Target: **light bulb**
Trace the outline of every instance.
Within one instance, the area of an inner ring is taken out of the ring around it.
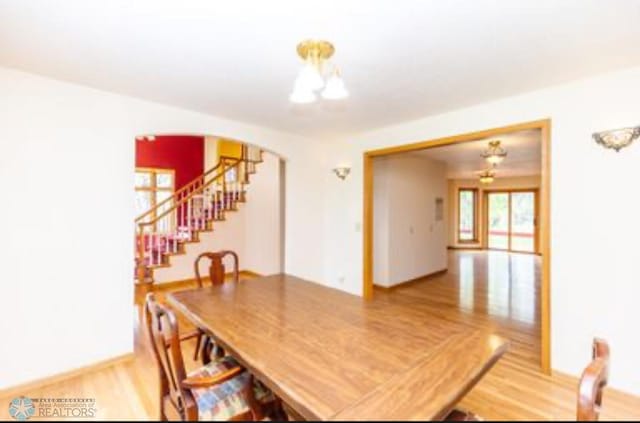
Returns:
[[[306,63],[301,70],[297,78],[295,83],[296,85],[309,91],[313,91],[321,89],[324,85],[324,81],[317,67],[308,59]]]
[[[333,100],[342,99],[347,98],[349,94],[345,87],[344,81],[336,71],[329,79],[326,84],[325,88],[321,94],[323,98]]]
[[[486,156],[486,161],[491,164],[494,165],[500,164],[504,159],[504,156],[492,155],[487,157]]]
[[[316,99],[316,95],[311,90],[305,89],[301,87],[296,84],[294,91],[290,94],[289,99],[292,103],[300,104],[304,104],[313,103]]]

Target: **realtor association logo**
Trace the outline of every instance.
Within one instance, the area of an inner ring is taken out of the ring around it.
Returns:
[[[9,408],[9,412],[10,416],[19,421],[23,421],[28,419],[35,414],[36,408],[31,399],[23,396],[11,400]]]
[[[42,418],[59,420],[68,418],[73,419],[79,419],[96,418],[97,414],[96,402],[95,398],[32,398],[21,396],[12,400],[9,404],[9,413],[12,418],[19,421],[25,421],[32,417],[40,419]]]

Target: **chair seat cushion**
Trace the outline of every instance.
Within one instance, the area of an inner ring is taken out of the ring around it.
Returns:
[[[200,421],[224,421],[247,412],[249,408],[241,393],[251,379],[247,371],[222,384],[209,388],[193,389],[192,392],[197,404]],[[240,365],[229,355],[215,360],[203,367],[189,374],[189,377],[205,377],[217,375]],[[253,388],[256,400],[263,404],[275,401],[274,395],[263,385],[255,380]]]

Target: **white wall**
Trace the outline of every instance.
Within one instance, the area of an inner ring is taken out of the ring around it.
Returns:
[[[283,270],[281,259],[281,244],[282,232],[280,186],[280,161],[277,156],[267,153],[263,153],[263,162],[257,165],[257,173],[252,175],[250,183],[247,187],[247,201],[243,206],[245,210],[245,229],[244,242],[245,257],[241,264],[243,269],[253,271],[263,275],[279,273]]]
[[[341,215],[328,210],[326,218],[325,253],[326,280],[332,284],[339,275],[347,276],[340,286],[351,292],[362,292],[362,153],[368,150],[458,134],[544,118],[552,118],[551,163],[552,192],[551,197],[552,233],[551,237],[552,367],[577,376],[590,358],[590,345],[593,336],[602,336],[610,341],[612,349],[611,386],[640,394],[640,366],[636,365],[640,352],[640,337],[636,336],[640,313],[637,302],[640,297],[640,251],[635,242],[640,236],[640,197],[637,193],[640,179],[640,140],[619,154],[595,144],[591,137],[591,132],[640,124],[640,67],[625,70],[504,99],[340,139],[333,140],[332,162],[352,162],[351,176],[342,184],[326,178],[327,204],[341,204]]]
[[[0,286],[0,329],[5,340],[0,347],[0,389],[133,351],[132,297],[134,215],[133,202],[134,138],[136,134],[153,133],[214,134],[253,143],[280,154],[287,160],[285,266],[288,273],[322,282],[323,278],[324,187],[326,174],[325,149],[314,140],[66,83],[0,67],[0,187],[4,199],[0,214],[4,242],[0,244],[2,279]]]
[[[388,287],[439,271],[447,269],[447,229],[446,216],[447,190],[446,165],[442,162],[410,154],[404,154],[374,159],[374,255],[374,282],[379,285]],[[443,215],[440,221],[435,220],[435,202],[437,197],[443,199]],[[375,236],[380,231],[380,237]]]

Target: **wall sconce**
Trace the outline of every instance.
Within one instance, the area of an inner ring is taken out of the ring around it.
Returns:
[[[333,169],[333,171],[336,175],[336,176],[342,180],[345,180],[346,178],[350,173],[351,168],[349,167],[343,166],[345,167],[337,167]]]
[[[595,133],[593,135],[594,140],[599,144],[607,148],[615,149],[617,153],[621,149],[629,145],[640,136],[640,125],[635,127],[630,127],[604,131]]]

